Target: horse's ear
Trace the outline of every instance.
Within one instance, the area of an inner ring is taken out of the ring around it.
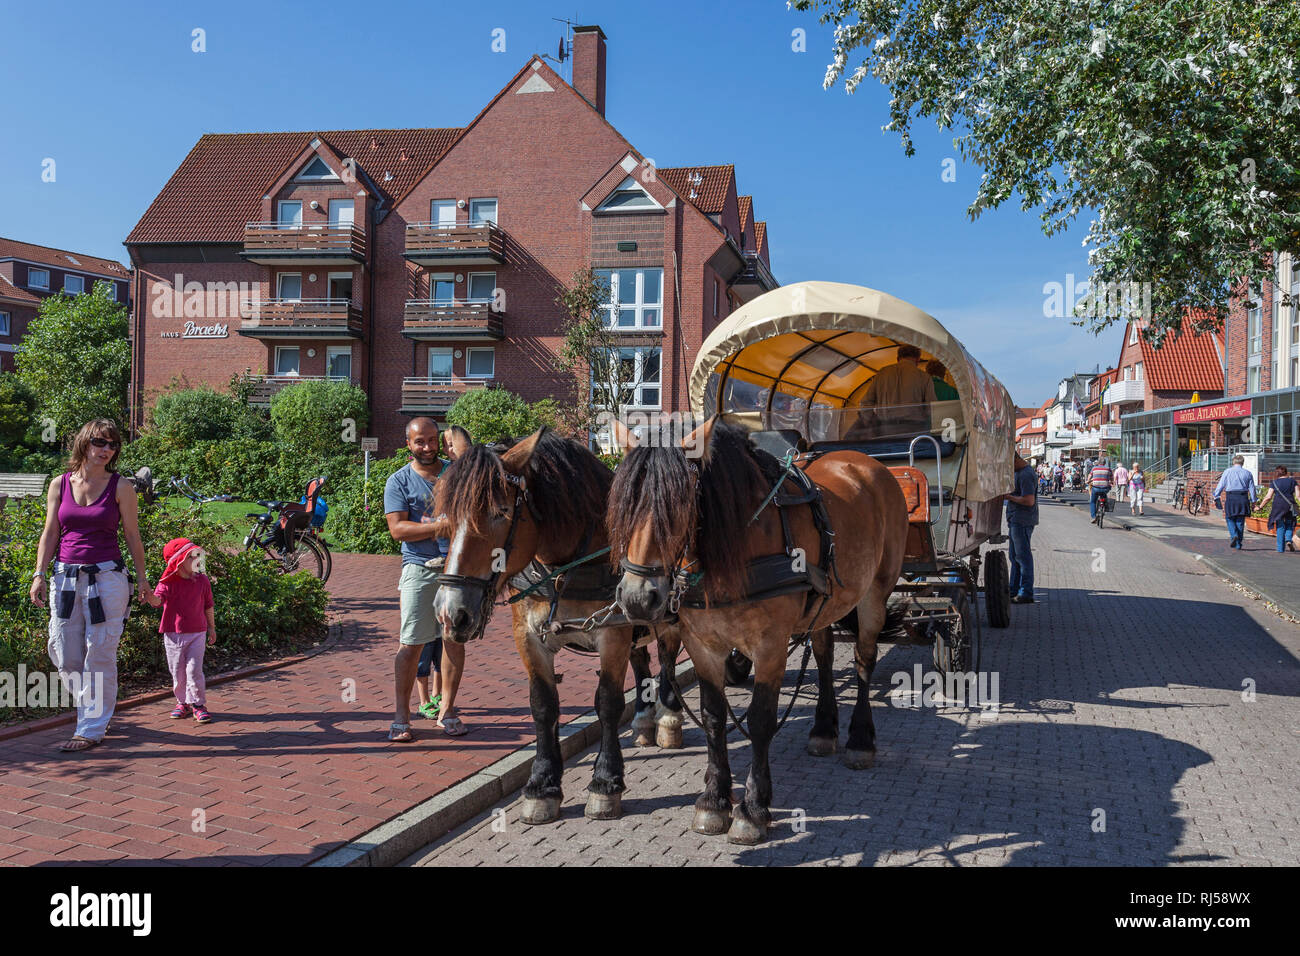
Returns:
[[[639,445],[639,437],[619,419],[615,417],[612,421],[612,433],[616,446],[625,454]]]
[[[718,420],[716,413],[695,429],[681,441],[681,448],[688,453],[688,457],[694,456],[704,460],[708,458],[714,426]]]
[[[547,429],[543,426],[527,438],[514,445],[503,454],[502,460],[507,472],[514,475],[520,475],[524,472],[539,441]]]

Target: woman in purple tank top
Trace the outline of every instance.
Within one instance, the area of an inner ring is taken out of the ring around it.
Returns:
[[[138,499],[133,485],[121,481],[114,468],[121,448],[121,436],[113,421],[101,418],[83,425],[74,440],[67,473],[49,482],[45,527],[39,542],[37,566],[30,591],[31,600],[39,606],[51,605],[48,652],[77,707],[76,733],[59,748],[65,751],[82,751],[101,743],[115,707],[117,692],[117,649],[129,612],[131,584],[117,539],[120,526],[139,578],[136,589],[142,601],[153,595],[146,578],[144,551],[138,528]],[[47,583],[47,569],[57,554],[53,567],[53,601]]]

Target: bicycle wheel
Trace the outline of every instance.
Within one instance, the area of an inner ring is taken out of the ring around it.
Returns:
[[[265,554],[279,566],[281,573],[288,574],[306,571],[323,580],[325,562],[321,550],[307,535],[296,538],[295,547],[291,550],[283,550],[273,547],[265,548]]]
[[[1097,501],[1096,518],[1096,523],[1098,528],[1103,528],[1106,510],[1106,499],[1102,498]]]
[[[324,570],[321,578],[322,582],[327,582],[332,571],[332,555],[326,541],[318,535],[312,535],[311,541],[316,545],[322,556],[324,561]]]
[[[1204,504],[1202,494],[1198,491],[1193,493],[1188,502],[1188,512],[1193,515],[1197,515],[1202,511]]]

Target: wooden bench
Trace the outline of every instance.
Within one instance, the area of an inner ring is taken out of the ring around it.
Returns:
[[[0,473],[0,511],[8,498],[38,497],[44,494],[48,475],[42,474]]]

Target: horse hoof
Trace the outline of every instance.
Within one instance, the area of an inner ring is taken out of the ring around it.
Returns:
[[[807,743],[807,752],[814,756],[826,756],[834,754],[838,751],[838,742],[836,738],[832,737],[824,737],[810,736]]]
[[[522,807],[521,818],[524,823],[530,825],[546,824],[557,820],[560,816],[561,797],[557,796],[551,797],[531,798],[525,797]]]
[[[843,760],[844,764],[851,769],[858,770],[868,769],[872,767],[874,763],[876,755],[876,750],[858,750],[850,749],[845,752]]]
[[[730,824],[730,814],[724,811],[709,809],[696,808],[692,824],[692,831],[707,835],[715,835],[727,832]]]
[[[601,820],[610,820],[619,818],[621,814],[621,793],[605,794],[590,792],[585,809],[585,816],[590,819]]]
[[[674,726],[659,725],[656,730],[655,744],[662,749],[681,749],[683,745],[683,735],[680,723]]]
[[[632,730],[635,734],[635,747],[646,747],[654,743],[657,726],[653,715],[648,712],[640,712],[635,717],[631,725]]]
[[[763,841],[766,836],[765,828],[759,826],[749,820],[745,817],[738,814],[733,818],[728,831],[727,838],[729,843],[750,846],[755,845]]]

